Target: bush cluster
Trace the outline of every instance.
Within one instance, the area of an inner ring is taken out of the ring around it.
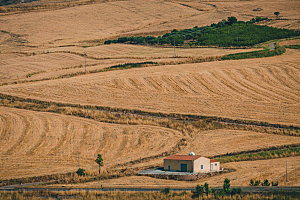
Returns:
[[[204,192],[208,197],[209,194],[213,194],[216,197],[220,196],[233,195],[241,195],[242,193],[242,192],[241,188],[232,188],[231,190],[230,179],[226,178],[225,178],[222,190],[218,190],[210,188],[208,184],[206,183],[203,185],[197,185],[195,189],[193,197],[198,197],[203,196]]]
[[[265,42],[270,40],[286,38],[294,36],[299,35],[299,33],[295,31],[286,29],[280,29],[272,27],[266,26],[255,25],[254,23],[260,21],[267,20],[267,18],[256,17],[247,22],[241,21],[237,21],[236,17],[228,17],[228,20],[223,20],[217,23],[212,24],[209,26],[199,27],[195,26],[194,28],[188,29],[184,29],[179,31],[175,29],[169,33],[157,37],[151,36],[142,37],[144,36],[133,37],[135,36],[127,37],[121,37],[116,40],[108,40],[103,44],[119,43],[158,45],[162,45],[166,44],[178,46],[179,45],[188,44],[191,46],[195,45],[208,46],[221,46],[225,47],[234,46],[251,46],[256,44]]]
[[[266,179],[262,182],[263,181],[251,179],[249,185],[252,186],[278,186],[278,181],[274,182],[272,180],[271,184],[268,179]]]
[[[300,148],[299,146],[297,147],[289,147],[282,149],[268,150],[264,150],[260,152],[246,153],[235,155],[230,155],[226,156],[226,155],[219,158],[218,159],[221,163],[234,162],[240,161],[255,160],[269,159],[281,157],[286,157],[300,155]]]
[[[271,50],[273,51],[267,49],[256,51],[249,52],[245,52],[233,54],[229,54],[221,57],[222,60],[236,60],[241,59],[254,58],[269,57],[273,56],[280,55],[286,52],[286,49],[283,47],[279,47],[274,50]]]

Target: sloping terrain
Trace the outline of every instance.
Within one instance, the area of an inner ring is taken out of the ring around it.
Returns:
[[[299,109],[300,86],[299,79],[299,58],[300,54],[298,50],[289,50],[285,55],[274,58],[249,59],[245,60],[214,62],[195,64],[189,64],[169,66],[151,67],[99,73],[66,79],[15,85],[4,86],[0,88],[0,92],[18,96],[63,102],[78,104],[88,104],[138,109],[159,112],[190,113],[194,114],[223,116],[231,118],[240,118],[288,124],[300,124]]]
[[[251,161],[247,161],[234,163],[230,163],[222,165],[222,167],[229,168],[234,168],[237,170],[235,172],[227,173],[222,174],[218,176],[214,176],[203,179],[196,181],[180,181],[151,178],[151,177],[138,176],[124,177],[116,179],[107,180],[87,183],[72,185],[67,186],[74,187],[80,187],[78,188],[87,187],[96,188],[100,185],[104,187],[145,187],[164,188],[168,187],[172,188],[177,187],[181,188],[186,187],[192,187],[194,188],[196,184],[202,185],[206,182],[213,187],[218,186],[222,186],[225,178],[229,178],[231,181],[231,186],[249,186],[250,179],[262,180],[267,179],[270,181],[279,181],[280,186],[289,186],[287,185],[299,186],[299,169],[300,157],[298,157],[275,159],[267,160]],[[287,160],[288,164],[288,182],[285,182],[285,174],[286,170],[285,166]]]
[[[98,153],[102,154],[105,161],[105,168],[109,168],[116,164],[127,162],[143,157],[156,155],[163,152],[172,149],[181,138],[181,133],[173,130],[159,127],[110,124],[102,123],[70,116],[61,115],[49,113],[36,112],[10,108],[0,107],[0,159],[1,165],[0,174],[0,178],[11,178],[69,172],[78,169],[78,154],[79,152],[81,166],[88,170],[97,171],[97,165],[94,161]]]

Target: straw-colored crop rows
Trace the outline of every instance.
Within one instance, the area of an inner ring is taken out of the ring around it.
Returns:
[[[69,172],[78,169],[78,162],[77,157],[79,151],[81,164],[85,169],[92,170],[97,170],[97,166],[94,160],[98,153],[102,154],[105,161],[105,165],[108,169],[115,164],[124,163],[144,157],[156,155],[169,150],[176,145],[177,141],[182,137],[180,132],[169,129],[147,126],[135,126],[112,124],[108,124],[67,116],[48,113],[42,113],[10,108],[0,107],[0,157],[1,167],[0,178],[7,178]]]
[[[190,113],[196,114],[224,116],[232,118],[242,118],[279,123],[294,124],[299,124],[300,97],[299,66],[299,50],[289,50],[285,55],[273,58],[251,59],[245,60],[214,62],[195,64],[189,64],[169,66],[157,66],[144,68],[107,72],[88,75],[73,78],[24,84],[4,86],[0,88],[0,92],[20,96],[60,102],[67,102],[77,104],[92,104],[125,108],[131,108],[161,112]]]

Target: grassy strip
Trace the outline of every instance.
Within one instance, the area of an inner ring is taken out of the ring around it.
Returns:
[[[151,112],[139,110],[131,109],[114,108],[101,106],[84,105],[61,103],[25,98],[17,97],[0,93],[0,105],[4,106],[44,112],[53,112],[63,114],[70,115],[92,119],[103,122],[111,123],[132,124],[136,124],[153,125],[176,129],[185,133],[189,134],[192,132],[202,130],[210,130],[224,128],[242,130],[247,130],[268,133],[295,136],[300,136],[300,127],[275,124],[271,124],[266,122],[262,122],[247,120],[236,120],[228,118],[217,117],[209,116],[191,115],[171,113],[171,114]]]
[[[279,47],[274,50],[271,50],[273,51],[267,49],[263,50],[248,52],[239,53],[233,54],[229,54],[221,57],[221,60],[237,60],[241,59],[256,58],[268,57],[280,55],[286,52],[286,49],[283,47]]]
[[[285,157],[298,156],[300,155],[300,145],[295,145],[295,147],[294,148],[292,144],[291,147],[281,149],[277,149],[252,153],[244,153],[236,155],[231,155],[229,154],[228,156],[214,157],[217,159],[222,163],[234,162],[243,161],[263,160],[268,159],[281,158]]]
[[[285,45],[284,47],[286,48],[295,49],[300,49],[300,45]]]
[[[26,75],[26,78],[29,78],[33,76],[34,75],[41,74],[39,73],[44,73],[46,71],[40,71],[36,72],[30,73]]]

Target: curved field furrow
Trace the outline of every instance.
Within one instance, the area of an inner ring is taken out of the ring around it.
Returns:
[[[253,85],[253,87],[257,88],[258,91],[261,91],[262,94],[267,94],[275,99],[277,98],[280,101],[290,102],[294,103],[299,102],[300,98],[298,101],[299,96],[293,92],[289,90],[280,89],[283,87],[281,85],[275,84],[274,83],[271,85],[267,82],[261,79],[261,75],[255,74],[256,72],[252,69],[248,69],[246,70],[236,70],[237,76],[240,76],[237,74],[241,74],[240,75],[245,82],[250,85]],[[249,77],[258,77],[255,82]]]
[[[229,79],[230,80],[234,81],[236,85],[238,85],[244,90],[243,94],[244,93],[250,96],[250,95],[258,101],[271,101],[274,99],[268,95],[258,90],[254,87],[249,84],[242,78],[237,78],[237,75],[232,72],[234,71],[229,71],[227,72],[226,72]]]
[[[191,76],[190,77],[190,73],[187,77],[187,75],[183,75],[177,79],[178,83],[179,84],[184,85],[187,89],[189,92],[189,94],[196,95],[200,94],[199,93],[199,90],[198,92],[196,86],[194,83]]]
[[[35,132],[40,130],[41,134],[34,138],[38,138],[38,142],[37,140],[34,145],[26,152],[26,155],[29,155],[36,154],[44,143],[45,143],[47,135],[48,135],[49,131],[49,120],[46,118],[40,119],[39,117],[40,124],[38,124],[41,129],[35,131]]]
[[[268,101],[293,101],[293,99],[286,97],[279,93],[273,91],[268,88],[264,87],[264,83],[258,84],[258,80],[256,78],[255,81],[251,80],[247,80],[251,77],[256,77],[255,75],[251,74],[251,70],[250,69],[246,69],[241,72],[241,70],[237,69],[232,72],[233,77],[236,77],[237,81],[244,85],[250,90],[254,92],[258,95],[260,96],[267,97],[268,99]]]
[[[6,154],[10,155],[15,153],[21,151],[21,153],[23,153],[25,152],[23,148],[26,144],[26,147],[29,143],[31,145],[30,139],[32,136],[32,129],[31,122],[29,121],[27,116],[24,116],[17,113],[13,113],[21,118],[18,119],[21,121],[22,125],[21,130],[21,134],[20,134],[18,139],[14,141],[14,142],[13,146],[8,149],[5,153]]]
[[[5,117],[5,120],[1,120],[0,124],[5,121],[6,127],[0,129],[2,135],[8,134],[7,131],[13,131],[15,136],[10,136],[0,142],[6,148],[0,148],[0,178],[8,177],[29,176],[53,173],[60,173],[75,170],[78,165],[78,156],[80,156],[81,163],[84,168],[90,170],[96,170],[97,166],[94,160],[98,153],[102,154],[107,168],[141,158],[145,157],[154,156],[171,150],[182,137],[182,133],[170,129],[151,126],[129,125],[118,125],[102,123],[90,120],[50,113],[45,113],[16,109],[12,108],[0,107],[1,119]],[[28,174],[25,169],[29,167],[32,173]]]
[[[199,76],[194,76],[198,83],[199,84],[203,86],[207,91],[208,89],[208,94],[206,95],[211,96],[222,96],[227,94],[223,92],[216,88],[214,83],[212,82],[210,78],[206,77],[209,75],[207,74],[199,74]]]
[[[289,80],[289,78],[283,74],[281,74],[281,71],[277,69],[281,67],[274,67],[274,65],[271,69],[271,67],[266,67],[268,70],[271,76],[272,76],[276,79],[283,85],[292,89],[294,89],[295,86],[293,82]]]
[[[299,76],[300,74],[300,69],[298,68],[292,69],[294,68],[283,68],[283,69],[287,75],[287,76],[291,78],[295,83],[300,84]],[[288,65],[291,66],[293,65]]]
[[[261,99],[257,97],[257,96],[250,92],[245,89],[245,87],[241,86],[240,83],[229,77],[226,71],[221,71],[223,72],[213,72],[211,73],[215,83],[218,82],[219,82],[224,86],[229,89],[228,95],[232,96],[230,97],[237,96],[244,98],[256,100],[261,100]],[[236,95],[233,95],[234,94]]]
[[[279,91],[284,91],[289,93],[290,94],[295,90],[291,88],[292,85],[288,87],[287,86],[282,84],[279,80],[274,77],[267,68],[262,67],[260,68],[253,68],[252,70],[254,74],[255,75],[256,75],[258,79],[265,83],[267,85],[271,87],[274,87],[275,83],[277,87],[275,89],[277,88],[281,90]],[[251,80],[250,78],[249,80]]]

